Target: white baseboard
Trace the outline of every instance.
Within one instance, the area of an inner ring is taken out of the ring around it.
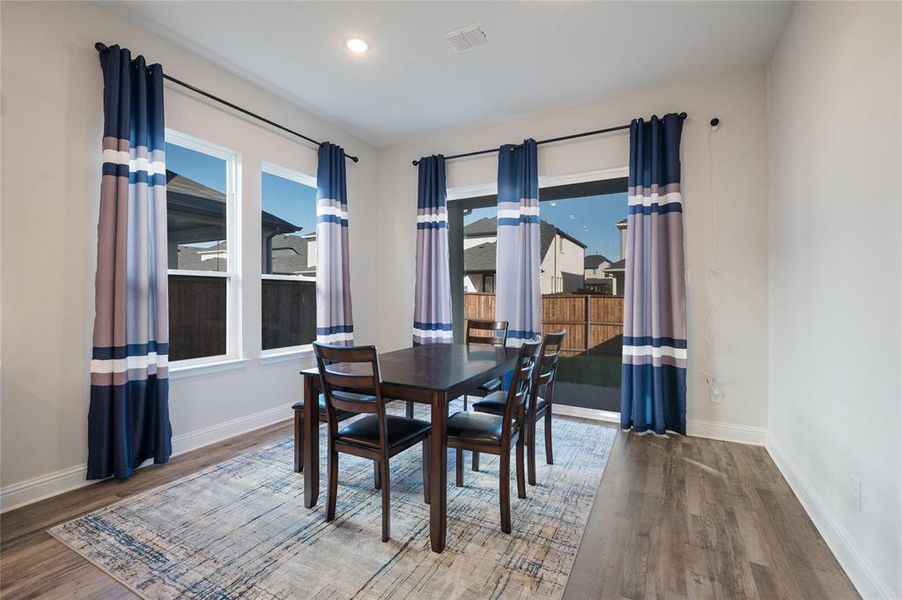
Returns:
[[[893,592],[889,582],[885,580],[867,556],[800,469],[796,467],[788,455],[784,453],[772,436],[768,434],[765,447],[771,457],[817,529],[863,599],[887,599],[898,598]]]
[[[7,486],[0,490],[0,513],[24,506],[47,498],[93,484],[96,480],[85,480],[87,464],[79,464],[54,472]],[[245,433],[291,418],[291,404],[286,404],[196,430],[177,435],[172,437],[173,457]],[[152,464],[151,460],[144,464]]]
[[[556,415],[576,417],[613,423],[619,425],[620,421],[620,414],[616,412],[564,405],[555,403],[552,408],[552,414]]]
[[[742,425],[722,422],[696,419],[688,419],[687,424],[687,435],[696,437],[761,446],[765,445],[766,428]]]

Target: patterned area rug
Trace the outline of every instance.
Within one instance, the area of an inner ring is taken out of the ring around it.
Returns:
[[[454,487],[454,452],[449,452],[448,530],[446,551],[437,555],[429,549],[428,507],[422,500],[420,448],[413,448],[391,459],[392,540],[381,543],[381,494],[373,488],[373,462],[341,454],[336,521],[324,523],[325,473],[321,473],[321,498],[315,510],[303,507],[303,476],[292,471],[292,439],[285,439],[55,527],[49,533],[144,598],[519,598],[558,598],[562,595],[617,429],[588,421],[554,418],[555,465],[545,465],[541,442],[537,454],[537,486],[527,486],[527,499],[518,499],[511,459],[512,535],[500,531],[498,502],[497,457],[482,455],[480,473],[466,469],[464,488]]]

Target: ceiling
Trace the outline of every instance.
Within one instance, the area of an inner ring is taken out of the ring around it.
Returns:
[[[100,2],[110,11],[208,59],[381,147],[428,132],[490,122],[558,107],[575,105],[682,78],[702,76],[767,62],[792,5],[783,2],[245,2]],[[475,22],[485,30],[489,43],[455,55],[444,34]],[[370,52],[353,56],[343,42],[354,35],[369,41]],[[166,71],[178,77],[179,65],[166,65]]]

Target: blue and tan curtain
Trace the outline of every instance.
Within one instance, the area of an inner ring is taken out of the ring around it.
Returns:
[[[89,451],[87,479],[128,478],[143,461],[152,458],[157,463],[165,463],[171,455],[171,433],[168,402],[168,314],[166,177],[164,145],[163,76],[160,64],[147,66],[142,56],[132,60],[129,50],[113,46],[100,54],[104,83],[104,123],[102,173],[98,231],[95,312],[89,418]]]
[[[318,153],[317,186],[317,223],[316,227],[317,251],[316,291],[317,295],[317,340],[322,343],[346,345],[353,345],[353,326],[349,271],[348,216],[345,153],[341,147],[325,141],[320,147]]]
[[[416,275],[413,338],[414,345],[453,343],[448,241],[448,220],[446,202],[445,158],[440,155],[420,158],[418,165],[418,192],[416,246]]]
[[[680,145],[682,121],[676,114],[668,114],[661,119],[653,117],[647,122],[641,119],[633,120],[630,127],[630,161],[628,200],[621,415],[621,427],[663,434],[667,431],[686,433],[686,368],[687,354],[685,274],[682,203],[680,184]]]
[[[496,319],[509,322],[508,345],[517,346],[541,333],[540,240],[537,153],[536,140],[528,139],[521,145],[504,145],[499,149],[498,180],[496,270]]]

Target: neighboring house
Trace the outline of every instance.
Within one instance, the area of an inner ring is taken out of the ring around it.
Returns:
[[[566,292],[575,292],[584,287],[584,260],[586,245],[557,227],[545,221],[540,221],[541,290],[542,294]],[[495,292],[497,227],[495,218],[486,217],[464,227],[464,283],[466,292]]]
[[[604,269],[604,273],[615,280],[614,288],[612,293],[615,295],[623,295],[625,286],[625,266],[627,254],[626,238],[627,236],[627,219],[624,219],[615,224],[620,233],[621,251],[621,259]]]
[[[611,260],[600,254],[592,254],[585,257],[584,269],[585,281],[584,287],[589,292],[613,295],[615,281],[612,277],[605,274],[604,270],[612,264]]]
[[[168,255],[169,266],[182,270],[226,271],[227,249],[223,241],[226,237],[226,211],[225,194],[167,169]],[[283,274],[306,274],[315,271],[315,233],[304,236],[289,235],[300,231],[301,228],[263,210],[261,214],[262,240],[262,269],[264,273]],[[303,258],[294,259],[291,252],[299,252],[303,245]],[[295,242],[289,238],[304,239],[303,243]],[[309,248],[312,244],[313,250],[311,263]],[[298,271],[288,271],[296,266]]]
[[[307,235],[287,234],[278,234],[273,237],[271,245],[272,266],[271,273],[279,275],[299,275],[309,277],[315,277],[316,271],[316,233],[306,234]]]

